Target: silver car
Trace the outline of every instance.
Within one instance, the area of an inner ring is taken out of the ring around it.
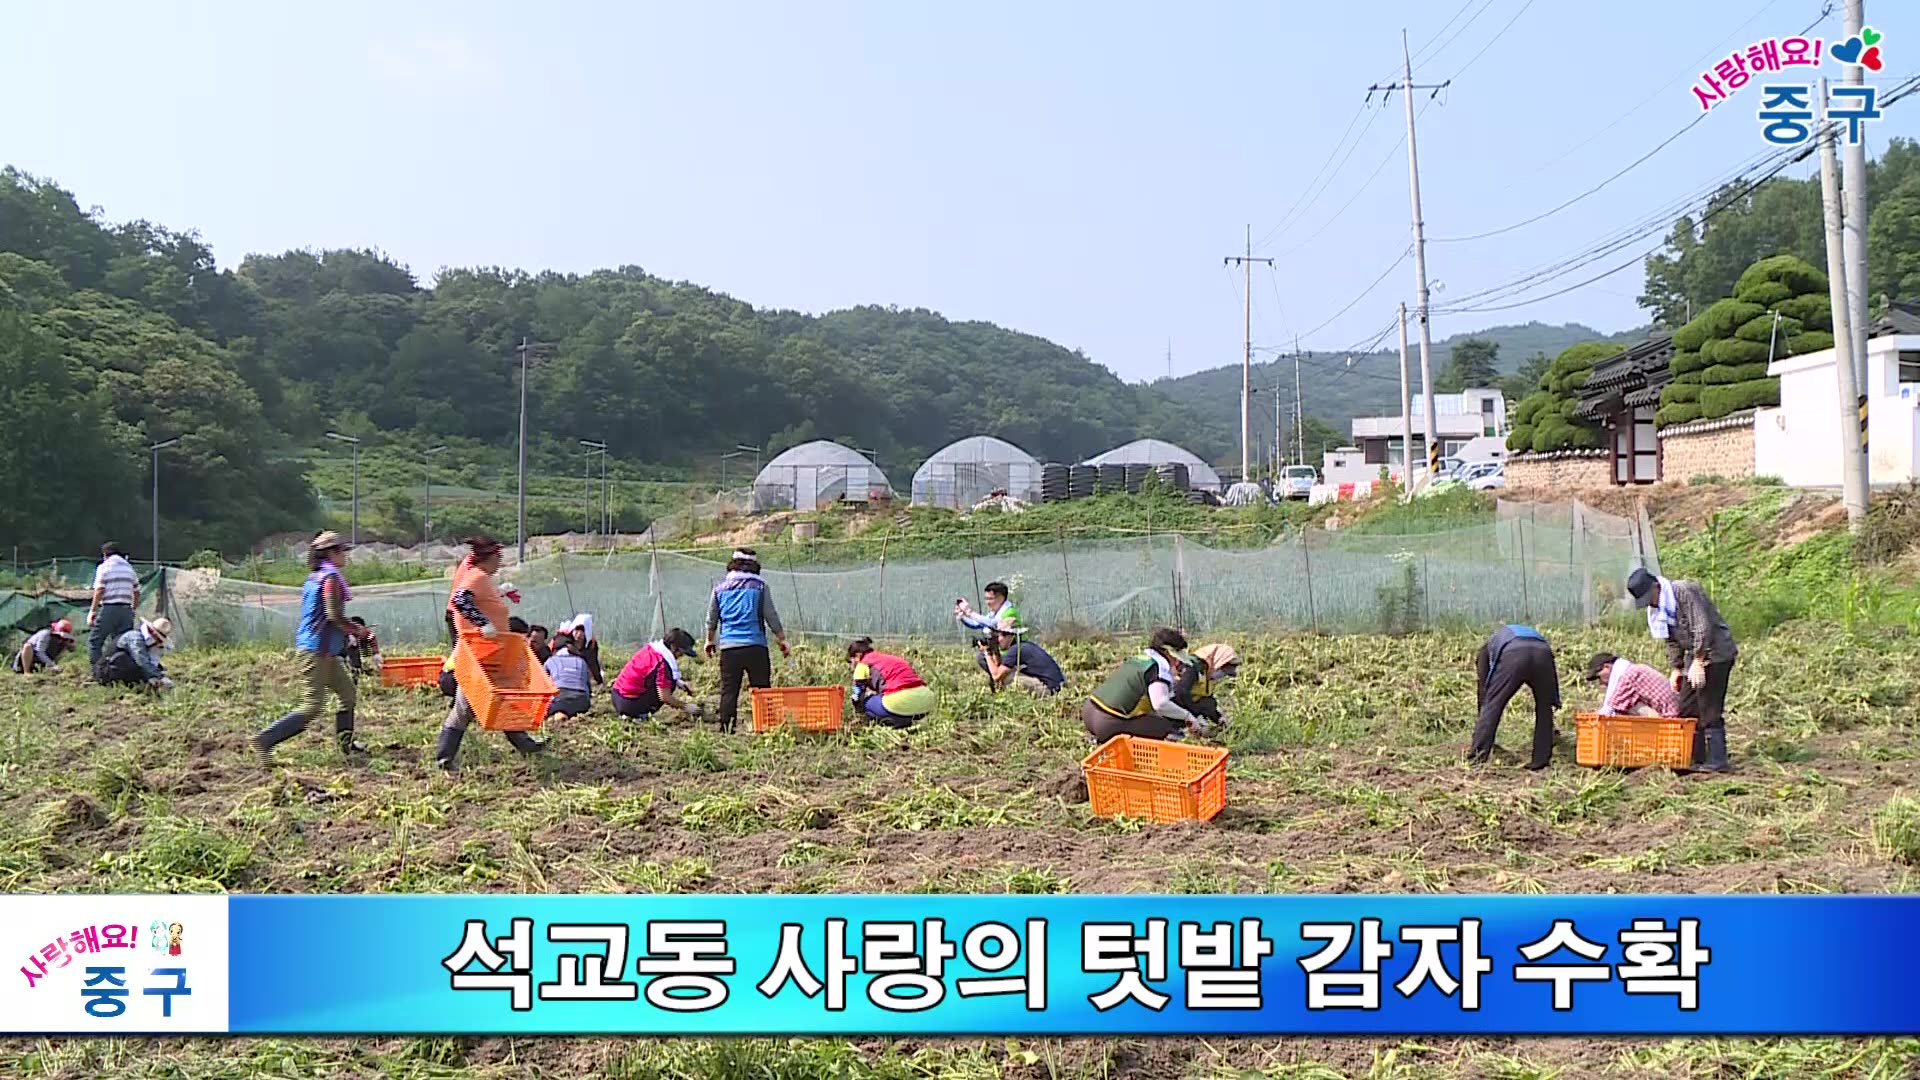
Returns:
[[[1310,465],[1294,465],[1283,468],[1276,494],[1280,499],[1309,499],[1314,485],[1318,480],[1317,471]]]

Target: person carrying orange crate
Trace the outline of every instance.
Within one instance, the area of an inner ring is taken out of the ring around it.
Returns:
[[[1554,714],[1561,704],[1559,681],[1552,648],[1538,629],[1518,624],[1507,624],[1498,629],[1478,650],[1475,657],[1478,712],[1467,759],[1473,763],[1485,763],[1490,759],[1499,725],[1507,706],[1523,686],[1530,690],[1536,711],[1531,758],[1526,768],[1536,771],[1544,769],[1551,763],[1554,735]]]
[[[510,618],[507,607],[507,598],[492,580],[501,565],[503,550],[499,542],[485,536],[477,536],[469,540],[470,554],[456,571],[449,600],[453,627],[459,632],[474,631],[490,642],[505,633]],[[457,689],[453,703],[440,731],[435,752],[436,762],[447,772],[457,771],[458,752],[465,733],[476,717],[463,689]],[[504,733],[515,749],[528,754],[545,750],[546,742],[522,731],[509,731]],[[503,681],[516,682],[521,681],[502,674]]]
[[[847,657],[852,666],[854,705],[864,715],[888,727],[903,729],[931,713],[937,705],[937,696],[905,658],[877,651],[870,637],[854,639],[847,647]]]
[[[1144,654],[1126,659],[1089,697],[1082,708],[1083,726],[1097,742],[1103,743],[1121,733],[1148,739],[1178,741],[1190,730],[1202,736],[1212,733],[1210,722],[1196,716],[1173,698],[1180,670],[1176,657],[1187,648],[1187,640],[1180,631],[1165,627],[1154,630]]]
[[[687,685],[679,670],[678,661],[694,656],[695,643],[692,634],[681,628],[673,627],[660,640],[641,646],[615,677],[610,692],[614,713],[630,719],[646,719],[664,706],[672,706],[693,720],[704,714],[701,706],[678,695],[686,692]]]
[[[1680,694],[1682,715],[1698,717],[1693,758],[1704,772],[1730,772],[1726,743],[1724,712],[1731,673],[1738,655],[1738,647],[1729,627],[1701,585],[1689,580],[1670,580],[1637,567],[1628,578],[1627,587],[1637,606],[1646,608],[1650,637],[1666,643],[1673,688]]]
[[[705,626],[705,653],[712,658],[719,651],[720,691],[717,715],[721,728],[732,731],[736,721],[740,687],[744,680],[757,689],[771,687],[771,663],[767,643],[768,631],[772,633],[783,655],[790,655],[783,628],[755,552],[748,547],[734,551],[724,578],[713,588]]]
[[[340,566],[350,545],[330,529],[317,535],[311,543],[308,558],[310,574],[303,587],[300,615],[294,641],[304,691],[301,704],[250,739],[262,767],[271,768],[275,746],[304,731],[322,709],[330,691],[339,705],[334,717],[336,740],[343,755],[365,753],[366,746],[355,739],[354,726],[357,693],[354,678],[344,658],[349,646],[371,636],[364,624],[351,621],[343,611],[350,594]]]

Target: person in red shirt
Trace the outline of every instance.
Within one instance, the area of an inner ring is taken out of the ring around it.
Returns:
[[[1680,701],[1669,680],[1654,668],[1622,659],[1611,653],[1602,652],[1594,655],[1587,668],[1587,680],[1605,686],[1601,712],[1608,715],[1673,717],[1682,715]]]
[[[679,661],[695,656],[695,642],[691,634],[682,628],[675,627],[669,630],[661,640],[649,643],[638,649],[612,682],[611,697],[615,714],[632,719],[645,719],[664,706],[672,706],[690,718],[698,719],[704,711],[699,704],[678,696],[686,690],[687,685],[679,670]]]
[[[937,696],[904,658],[878,651],[870,638],[861,637],[848,644],[847,657],[853,668],[854,704],[863,714],[889,727],[905,728],[929,714],[937,704]]]

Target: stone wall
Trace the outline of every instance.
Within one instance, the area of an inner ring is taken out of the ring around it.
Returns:
[[[1589,489],[1608,486],[1610,481],[1608,456],[1601,450],[1576,450],[1534,454],[1515,454],[1508,457],[1504,470],[1504,482],[1506,490],[1557,491]]]
[[[1660,431],[1663,480],[1684,483],[1701,476],[1715,476],[1734,479],[1755,476],[1754,411],[1748,410],[1725,418],[1672,426]]]

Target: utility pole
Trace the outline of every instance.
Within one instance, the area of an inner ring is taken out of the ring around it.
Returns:
[[[1837,129],[1827,119],[1828,81],[1822,77],[1818,90],[1818,114],[1825,235],[1835,342],[1835,366],[1838,379],[1842,461],[1843,497],[1851,530],[1858,532],[1868,510],[1868,492],[1862,430],[1858,421],[1857,406],[1859,385],[1852,357],[1853,341],[1845,254],[1842,241],[1843,213],[1835,145]]]
[[[602,524],[605,517],[605,472],[604,457],[607,451],[607,445],[603,442],[578,438],[578,442],[585,450],[584,461],[585,503],[584,518],[588,535],[592,535],[594,531],[592,524],[593,498],[592,467],[594,455],[602,456]]]
[[[156,571],[159,566],[159,482],[158,471],[159,451],[179,444],[181,439],[177,437],[149,445],[152,462],[152,566]]]
[[[1404,496],[1411,497],[1412,464],[1411,451],[1411,419],[1409,357],[1406,304],[1402,302],[1398,305],[1399,337],[1401,417],[1403,422],[1402,461],[1402,487]]]
[[[441,445],[423,451],[423,546],[431,542],[431,474],[430,469],[432,456],[446,450],[447,446]]]
[[[1869,390],[1868,256],[1866,236],[1869,220],[1866,151],[1864,142],[1850,139],[1844,148],[1841,166],[1844,201],[1842,246],[1846,264],[1848,300],[1859,414],[1856,422],[1862,427],[1864,443]],[[1858,36],[1865,26],[1863,0],[1844,0],[1844,37]],[[1855,86],[1864,85],[1864,69],[1856,64],[1843,67],[1843,83]],[[1867,485],[1871,491],[1870,456],[1863,468],[1869,470]]]
[[[1439,445],[1432,433],[1438,429],[1431,373],[1431,329],[1430,290],[1425,257],[1424,225],[1421,208],[1417,159],[1417,147],[1412,90],[1429,90],[1435,96],[1450,84],[1450,80],[1437,84],[1413,84],[1410,55],[1406,32],[1403,28],[1403,82],[1369,87],[1369,99],[1374,91],[1383,91],[1390,95],[1395,90],[1405,91],[1405,108],[1412,216],[1413,247],[1417,289],[1417,309],[1420,337],[1422,382],[1425,396],[1426,448],[1429,477],[1437,466]],[[1411,466],[1409,461],[1409,484],[1411,480]]]
[[[357,525],[358,461],[361,439],[334,432],[327,432],[324,437],[340,442],[350,444],[353,448],[352,484],[351,499],[351,543],[357,545],[358,541]]]
[[[1296,464],[1305,464],[1304,443],[1304,411],[1302,394],[1301,357],[1297,335],[1294,357],[1294,366],[1296,386],[1295,405]]]
[[[1249,443],[1251,430],[1250,418],[1251,385],[1250,378],[1251,356],[1251,289],[1250,282],[1251,266],[1258,261],[1272,267],[1275,261],[1270,258],[1256,259],[1251,256],[1251,224],[1247,228],[1247,246],[1244,256],[1223,258],[1223,265],[1241,264],[1245,272],[1243,286],[1245,302],[1244,331],[1243,373],[1240,416],[1241,482],[1248,482],[1250,473]]]
[[[520,369],[518,461],[517,510],[517,559],[523,564],[526,559],[526,472],[527,450],[527,390],[529,363],[532,358],[549,354],[552,347],[523,336],[522,342],[516,348]]]
[[[1272,392],[1274,400],[1274,445],[1272,478],[1277,481],[1280,476],[1283,443],[1282,436],[1282,421],[1280,385],[1276,379],[1272,387]]]

